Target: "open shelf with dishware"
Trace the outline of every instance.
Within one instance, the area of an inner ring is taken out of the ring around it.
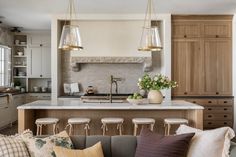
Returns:
[[[14,86],[23,92],[25,92],[27,89],[27,52],[27,35],[25,34],[20,33],[16,33],[15,35],[14,33],[14,43],[12,53],[12,71]]]

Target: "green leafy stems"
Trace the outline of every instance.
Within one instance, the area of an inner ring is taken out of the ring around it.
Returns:
[[[141,89],[149,91],[150,90],[160,90],[174,88],[178,86],[177,82],[173,81],[172,81],[166,76],[160,74],[154,75],[152,78],[150,75],[146,74],[141,78],[139,78],[138,83],[138,87]]]

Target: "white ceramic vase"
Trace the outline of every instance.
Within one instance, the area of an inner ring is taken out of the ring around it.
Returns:
[[[161,92],[157,90],[150,90],[148,94],[148,97],[149,103],[154,104],[161,104],[163,101],[163,96]]]

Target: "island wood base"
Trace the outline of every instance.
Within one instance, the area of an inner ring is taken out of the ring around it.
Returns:
[[[143,117],[150,117],[155,119],[156,121],[154,128],[154,131],[164,135],[164,129],[163,118],[185,118],[189,120],[189,125],[196,128],[201,129],[203,128],[203,110],[189,109],[191,110],[90,110],[92,109],[86,110],[72,110],[68,109],[64,110],[44,109],[18,109],[18,132],[20,133],[27,129],[32,130],[35,135],[36,129],[35,121],[37,118],[54,117],[60,119],[59,126],[60,131],[64,130],[67,123],[67,119],[74,117],[86,117],[91,118],[90,129],[90,135],[102,135],[101,124],[101,118],[106,117],[121,117],[125,119],[123,126],[123,135],[133,135],[133,129],[132,118]],[[79,134],[84,135],[84,126],[74,126],[74,134]],[[108,126],[108,135],[114,135],[118,132],[114,126]],[[44,134],[52,134],[52,126],[46,126],[42,129]],[[173,134],[178,126],[174,126],[170,129]]]

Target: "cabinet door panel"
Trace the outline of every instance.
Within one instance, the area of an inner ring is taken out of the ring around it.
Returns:
[[[204,59],[205,59],[204,63],[205,69],[205,80],[204,91],[206,95],[232,95],[232,59],[231,44],[231,40],[223,39],[206,39],[205,42],[205,55]]]
[[[178,83],[178,87],[173,90],[173,95],[177,96],[190,95],[196,95],[200,93],[202,89],[201,90],[202,76],[202,72],[203,68],[202,59],[203,55],[201,50],[200,52],[200,41],[198,40],[174,40],[173,45],[173,51],[172,55],[173,59],[173,80],[177,81]]]
[[[219,95],[232,95],[232,53],[231,46],[232,48],[231,41],[232,40],[219,40],[221,41],[217,41],[217,83],[217,91]]]
[[[42,58],[41,47],[33,47],[35,48],[31,48],[29,49],[28,58],[28,77],[31,78],[40,78],[40,77],[42,74]]]
[[[204,23],[204,37],[211,38],[222,38],[231,37],[232,31],[231,24],[233,23],[229,22],[222,22],[224,21],[216,22],[211,22],[213,21]]]
[[[177,22],[172,25],[172,36],[175,38],[187,38],[200,37],[200,24],[195,22]]]
[[[34,46],[40,46],[41,42],[41,36],[39,35],[29,35],[27,40],[28,40],[29,45]]]
[[[49,47],[42,47],[42,77],[45,78],[51,78],[51,48]]]

